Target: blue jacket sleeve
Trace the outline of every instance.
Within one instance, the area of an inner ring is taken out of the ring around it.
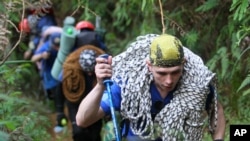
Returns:
[[[111,91],[112,99],[115,110],[119,110],[118,111],[120,110],[121,102],[121,89],[116,83],[112,83],[114,84],[111,87]],[[110,105],[109,101],[108,92],[105,90],[102,98],[100,106],[101,106],[101,107],[104,111],[106,115],[110,115],[111,113],[110,109]]]

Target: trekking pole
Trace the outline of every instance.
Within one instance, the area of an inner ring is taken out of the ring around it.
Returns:
[[[113,83],[110,79],[111,78],[105,78],[103,82],[105,84],[108,95],[110,106],[111,113],[112,119],[114,125],[114,129],[116,138],[116,141],[121,141],[120,131],[119,128],[116,117],[115,112],[114,106],[113,104],[112,97],[111,88],[110,88]],[[109,54],[108,56],[108,54],[103,54],[99,56],[99,57],[103,58],[108,59]]]

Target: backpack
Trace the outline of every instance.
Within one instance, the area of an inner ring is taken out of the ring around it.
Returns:
[[[92,45],[98,47],[103,50],[105,51],[107,47],[106,46],[100,35],[97,32],[93,31],[83,31],[79,33],[76,37],[75,48],[78,48],[85,45]]]

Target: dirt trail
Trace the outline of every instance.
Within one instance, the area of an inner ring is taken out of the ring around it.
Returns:
[[[51,135],[52,137],[51,141],[73,141],[72,136],[71,138],[71,134],[72,130],[70,120],[68,123],[63,132],[58,134],[54,133],[53,129],[54,127],[55,124],[56,126],[56,113],[53,112],[53,113],[48,114],[48,117],[51,121],[53,126],[52,127],[48,129],[48,131]],[[67,108],[65,108],[65,111],[67,117]]]
[[[68,119],[68,123],[63,132],[59,133],[54,133],[54,127],[56,124],[56,114],[55,109],[54,100],[50,100],[45,96],[46,94],[42,86],[42,84],[40,81],[38,88],[38,93],[31,99],[35,99],[35,100],[40,102],[37,102],[41,104],[44,105],[39,107],[45,107],[46,108],[40,111],[42,115],[46,116],[51,124],[50,128],[47,129],[48,133],[51,135],[52,139],[47,141],[73,141],[72,136],[72,130],[71,123]],[[64,107],[64,112],[67,117],[68,117],[68,110],[66,104]]]

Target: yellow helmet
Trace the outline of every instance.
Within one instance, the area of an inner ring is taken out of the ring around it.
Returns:
[[[179,39],[171,35],[165,34],[164,34],[155,38],[152,42],[150,48],[150,60],[152,64],[152,65],[156,66],[165,67],[170,67],[179,65],[183,62],[184,58],[184,54],[182,44]]]

